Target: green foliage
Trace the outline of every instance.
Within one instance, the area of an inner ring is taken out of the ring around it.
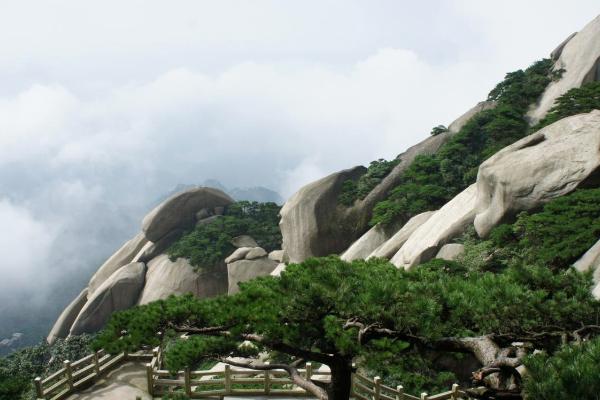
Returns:
[[[349,207],[353,205],[356,200],[365,198],[392,170],[400,161],[400,159],[389,160],[381,159],[371,162],[365,174],[360,177],[357,181],[347,180],[343,183],[342,190],[338,198],[339,203]]]
[[[600,337],[580,345],[572,345],[564,347],[552,355],[545,352],[526,358],[525,363],[528,372],[525,377],[524,388],[526,398],[540,400],[569,400],[573,399],[584,400],[598,400],[600,391]]]
[[[88,335],[72,336],[67,339],[59,339],[54,345],[50,346],[44,342],[38,345],[21,349],[7,356],[0,359],[0,400],[34,399],[32,380],[37,376],[47,375],[61,368],[64,360],[76,360],[90,353],[90,344],[92,337]]]
[[[444,133],[448,131],[448,129],[446,126],[442,125],[438,125],[433,128],[432,127],[431,136],[436,136],[442,133]]]
[[[552,64],[550,60],[543,60],[535,63],[525,71],[521,70],[507,74],[506,78],[490,92],[489,99],[497,102],[496,107],[479,113],[469,120],[462,129],[440,148],[436,155],[424,155],[417,157],[405,172],[399,185],[391,191],[389,196],[374,208],[371,224],[383,223],[388,224],[396,220],[405,221],[419,213],[438,208],[459,193],[476,180],[477,169],[484,160],[502,148],[525,136],[528,132],[528,125],[525,116],[528,106],[536,100],[554,76],[551,72]]]
[[[510,250],[521,257],[526,263],[543,265],[555,269],[563,269],[569,266],[575,261],[597,241],[600,236],[600,189],[579,189],[568,195],[552,200],[544,206],[542,211],[533,214],[521,213],[513,225],[501,225],[492,231],[490,239],[496,247],[502,247]]]
[[[210,267],[222,263],[225,257],[232,253],[235,249],[231,242],[234,237],[242,235],[251,235],[259,245],[268,251],[279,249],[281,245],[281,235],[278,224],[280,207],[274,203],[264,203],[241,201],[228,206],[223,216],[209,223],[197,225],[192,231],[184,235],[168,249],[168,254],[172,260],[182,257],[189,259],[192,265],[199,267]]]
[[[578,88],[573,88],[561,96],[557,99],[554,106],[550,109],[548,113],[531,131],[536,131],[561,119],[570,116],[582,113],[587,113],[593,110],[600,109],[600,81],[594,81],[586,84]]]
[[[199,327],[228,326],[231,334],[223,337],[200,337],[181,341],[167,350],[167,367],[173,371],[219,355],[241,355],[239,346],[245,333],[256,333],[266,338],[266,343],[258,347],[256,351],[270,350],[269,343],[282,342],[304,350],[365,360],[367,369],[386,378],[386,382],[402,381],[406,388],[411,391],[430,390],[446,386],[454,377],[402,341],[380,340],[358,344],[356,328],[344,329],[344,324],[355,317],[366,324],[376,323],[387,328],[432,340],[448,336],[471,336],[492,333],[522,333],[557,326],[574,329],[584,323],[593,323],[600,312],[600,304],[589,294],[590,278],[572,271],[556,271],[540,266],[516,263],[496,272],[462,263],[434,260],[411,271],[399,270],[388,262],[380,259],[347,263],[335,257],[327,257],[290,265],[281,278],[265,277],[243,284],[239,294],[201,301],[191,296],[175,297],[115,314],[95,345],[112,352],[138,348],[143,344],[153,346],[159,344],[154,332],[161,330],[176,341],[177,334],[169,330],[169,322],[176,324],[184,323]],[[122,330],[128,333],[120,339]]]

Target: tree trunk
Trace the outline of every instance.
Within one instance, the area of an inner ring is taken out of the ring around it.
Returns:
[[[352,364],[351,360],[341,359],[329,365],[331,370],[331,381],[327,388],[328,400],[347,400],[350,398],[352,381]]]

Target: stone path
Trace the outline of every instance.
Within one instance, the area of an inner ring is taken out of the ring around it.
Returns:
[[[107,374],[101,379],[89,388],[68,397],[67,400],[135,400],[137,395],[143,400],[152,400],[152,398],[147,392],[147,387],[146,374],[143,363],[135,362],[127,362]]]

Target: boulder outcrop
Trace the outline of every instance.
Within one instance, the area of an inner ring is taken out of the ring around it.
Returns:
[[[600,16],[598,16],[580,31],[563,42],[552,54],[556,59],[554,70],[564,70],[561,78],[551,83],[547,86],[538,103],[527,114],[533,125],[543,118],[554,104],[556,99],[572,88],[576,88],[590,81],[600,80],[600,70],[599,66],[600,54]]]
[[[251,236],[247,235],[242,235],[236,237],[232,239],[232,245],[238,248],[245,247],[257,247],[258,245],[254,239]]]
[[[47,337],[47,343],[51,345],[58,339],[67,337],[74,322],[87,300],[88,289],[86,288],[65,308],[56,321]]]
[[[172,295],[179,295],[187,293],[191,293],[200,298],[212,297],[226,293],[227,287],[227,272],[224,264],[212,267],[201,268],[198,272],[192,267],[187,259],[179,258],[175,261],[171,261],[168,255],[163,254],[148,262],[148,270],[146,276],[146,283],[139,298],[138,304],[143,305],[157,300],[164,299]]]
[[[142,230],[149,241],[156,242],[175,229],[185,229],[193,227],[196,222],[196,214],[203,209],[214,210],[216,215],[222,208],[234,202],[232,198],[220,190],[206,187],[198,187],[174,195],[159,205],[144,218],[142,225]]]
[[[347,261],[351,261],[359,259],[366,259],[370,254],[393,236],[398,227],[396,226],[386,226],[379,224],[377,224],[364,234],[356,241],[341,255],[340,259]]]
[[[118,269],[133,261],[133,259],[138,253],[148,242],[143,233],[140,233],[128,241],[101,266],[92,277],[88,285],[89,295],[92,296],[99,286]]]
[[[374,250],[368,257],[369,258],[374,257],[391,259],[414,232],[418,228],[426,222],[435,212],[433,211],[429,211],[417,215],[413,217],[399,230],[389,239]]]
[[[454,261],[463,254],[465,250],[464,245],[456,243],[450,243],[445,245],[440,249],[435,258],[442,259],[450,261]]]
[[[397,156],[401,160],[388,175],[362,200],[357,200],[353,206],[346,207],[339,204],[338,197],[346,180],[356,180],[367,171],[365,167],[357,167],[339,172],[304,186],[287,201],[282,208],[280,225],[283,237],[283,244],[286,260],[296,263],[313,256],[323,256],[342,253],[356,240],[367,231],[374,206],[388,195],[389,191],[398,185],[404,173],[418,155],[435,154],[467,121],[480,111],[494,107],[494,102],[481,102],[451,123],[448,131],[428,138]]]
[[[266,257],[250,260],[242,260],[236,261],[227,265],[228,283],[228,294],[236,294],[239,290],[238,284],[241,282],[245,282],[260,276],[268,276],[275,270],[278,265],[278,262],[271,260]]]
[[[103,328],[106,323],[114,312],[129,308],[134,305],[144,284],[145,270],[145,265],[142,263],[130,263],[115,272],[100,286],[88,300],[81,310],[73,324],[70,331],[70,335],[76,335],[96,332]]]
[[[472,224],[475,216],[475,209],[477,193],[476,184],[473,184],[455,197],[449,202],[431,216],[427,221],[414,231],[414,232],[390,261],[399,268],[404,268],[408,269],[416,265],[429,260],[436,255],[440,247],[464,232],[467,227]]]
[[[595,284],[594,288],[592,289],[592,293],[596,299],[600,299],[600,240],[599,240],[579,259],[572,265],[580,272],[587,272],[592,271],[593,280]]]
[[[486,237],[493,227],[519,212],[533,209],[552,199],[567,194],[579,186],[596,185],[600,182],[600,111],[596,110],[589,113],[572,116],[553,123],[534,134],[526,137],[503,149],[484,162],[479,169],[477,181],[477,201],[475,227],[479,236]]]

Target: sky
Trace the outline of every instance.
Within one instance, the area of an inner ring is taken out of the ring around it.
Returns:
[[[34,1],[0,1],[0,227],[0,320],[10,320],[0,338],[16,328],[47,323],[82,287],[102,261],[138,230],[142,216],[177,184],[193,184],[216,178],[228,187],[266,186],[288,197],[305,184],[333,172],[381,158],[392,158],[428,136],[432,126],[449,123],[482,99],[507,72],[527,66],[550,53],[566,36],[580,29],[600,13],[598,1],[508,0],[402,1],[367,0],[237,1],[172,0]]]

